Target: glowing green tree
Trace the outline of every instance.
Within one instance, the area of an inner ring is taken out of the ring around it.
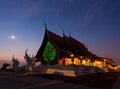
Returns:
[[[56,55],[56,51],[54,46],[48,41],[45,48],[44,47],[43,58],[46,62],[47,60],[47,64],[50,64],[50,61],[54,60],[54,59]]]

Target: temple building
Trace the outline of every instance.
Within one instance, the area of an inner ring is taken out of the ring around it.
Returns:
[[[74,38],[75,37],[69,36],[68,36],[63,33],[63,36],[62,37],[52,32],[45,26],[45,32],[44,36],[43,41],[38,51],[36,56],[35,57],[37,62],[39,61],[43,64],[53,65],[57,64],[64,65],[68,65],[73,64],[77,65],[94,66],[100,67],[107,66],[111,65],[113,61],[111,59],[107,58],[100,57],[96,55],[89,51],[87,47],[82,43]]]

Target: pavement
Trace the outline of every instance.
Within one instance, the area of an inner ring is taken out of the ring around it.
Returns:
[[[48,79],[32,76],[24,75],[11,72],[6,72],[8,73],[4,72],[0,72],[0,89],[98,89],[96,88],[90,87],[82,85],[78,85],[69,83],[66,83],[62,81]],[[116,89],[120,89],[120,88],[114,88]],[[120,80],[119,81],[120,83]]]
[[[120,76],[119,76],[116,81],[112,88],[113,89],[120,89]]]

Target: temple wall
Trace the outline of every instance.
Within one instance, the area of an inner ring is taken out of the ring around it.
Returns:
[[[58,60],[58,64],[63,65],[68,65],[72,64],[79,65],[92,66],[101,67],[101,68],[105,66],[110,66],[104,61],[97,61],[97,58],[93,63],[89,58],[88,60],[84,59],[80,60],[79,58],[74,58],[74,62],[73,63],[71,58],[63,58],[60,60]]]

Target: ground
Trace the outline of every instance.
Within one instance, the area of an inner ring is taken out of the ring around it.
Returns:
[[[53,75],[46,75],[48,74],[40,75],[24,75],[23,73],[13,72],[0,72],[0,89],[112,89],[112,87],[114,84],[119,74],[119,73],[102,74],[96,74],[85,76],[73,77],[69,77]]]

